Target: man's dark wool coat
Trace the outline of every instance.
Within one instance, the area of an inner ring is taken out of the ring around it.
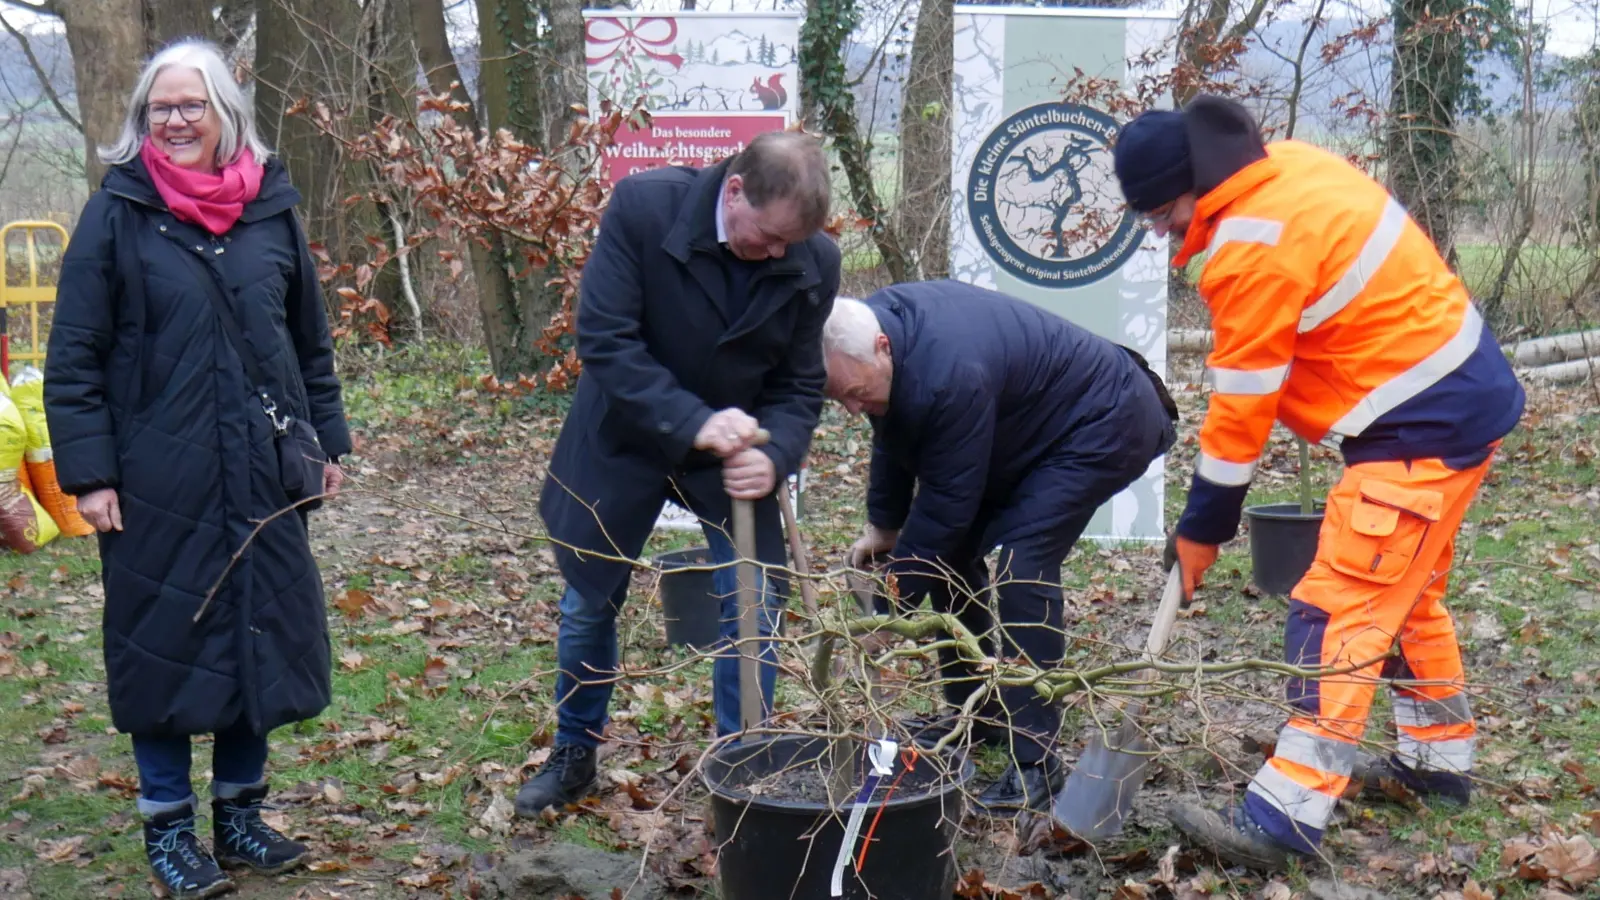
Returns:
[[[577,351],[583,365],[572,406],[558,438],[541,498],[541,512],[566,581],[586,598],[612,598],[626,587],[630,559],[640,552],[666,499],[674,499],[705,521],[726,528],[731,506],[723,488],[720,459],[692,447],[698,430],[714,411],[734,406],[753,416],[772,436],[765,448],[781,478],[798,470],[821,412],[825,375],[819,339],[839,285],[840,252],[830,238],[820,233],[787,249],[784,257],[753,263],[738,262],[718,244],[715,217],[728,160],[708,168],[664,167],[624,178],[615,186],[583,275],[577,325]],[[773,495],[756,503],[758,558],[783,560],[784,544]]]
[[[330,700],[330,654],[321,577],[311,552],[305,516],[291,512],[254,527],[289,504],[279,482],[272,430],[189,256],[221,276],[242,334],[257,355],[267,390],[279,407],[314,424],[324,451],[335,458],[351,450],[316,269],[291,208],[300,200],[280,160],[268,160],[260,192],[229,231],[218,238],[170,214],[139,159],[111,168],[83,211],[65,255],[45,368],[46,410],[61,487],[79,497],[104,486],[117,489],[124,529],[99,535],[105,594],[104,653],[113,723],[122,732],[151,736],[204,735],[243,722],[256,733],[318,714]],[[221,586],[198,622],[192,620],[219,577]]]

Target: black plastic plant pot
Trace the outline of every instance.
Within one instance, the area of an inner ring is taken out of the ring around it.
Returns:
[[[692,567],[711,566],[710,548],[700,546],[663,554],[654,560],[661,573],[659,577],[659,595],[663,610],[666,639],[669,645],[709,649],[719,640],[721,604],[713,584],[713,572],[709,569],[696,570]]]
[[[1324,511],[1323,504],[1316,504],[1312,513],[1303,512],[1298,502],[1247,507],[1244,512],[1249,524],[1249,539],[1252,561],[1252,581],[1261,591],[1273,595],[1288,595],[1308,570],[1315,558]]]
[[[856,745],[849,803],[839,812],[830,811],[826,801],[828,741],[819,737],[781,736],[724,747],[709,759],[702,773],[709,790],[714,833],[719,853],[717,866],[721,900],[807,900],[831,897],[831,880],[856,796],[869,769],[863,744]],[[895,775],[884,777],[873,794],[842,874],[843,897],[852,900],[921,900],[952,897],[959,876],[953,846],[965,803],[963,789],[975,772],[965,754],[953,752],[939,760],[922,755],[910,769],[905,766],[904,754],[894,762]],[[872,835],[863,866],[855,867],[869,829]],[[888,801],[883,801],[897,775],[900,779]]]

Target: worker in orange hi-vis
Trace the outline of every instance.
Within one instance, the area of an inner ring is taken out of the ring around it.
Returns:
[[[1192,802],[1175,803],[1169,815],[1189,839],[1231,861],[1266,870],[1285,868],[1296,855],[1315,853],[1337,801],[1348,786],[1390,777],[1431,801],[1467,802],[1475,734],[1453,622],[1442,603],[1458,528],[1501,440],[1522,417],[1525,395],[1482,317],[1429,239],[1382,186],[1342,158],[1306,143],[1289,139],[1266,146],[1249,111],[1233,101],[1202,95],[1180,111],[1148,111],[1126,125],[1114,147],[1115,169],[1127,201],[1160,234],[1181,237],[1176,267],[1205,252],[1198,289],[1211,313],[1215,345],[1207,361],[1211,392],[1191,492],[1168,544],[1168,565],[1179,564],[1190,598],[1223,543],[1236,536],[1243,500],[1275,419],[1304,439],[1340,449],[1346,469],[1328,496],[1315,562],[1291,593],[1284,648],[1289,663],[1333,673],[1317,679],[1292,679],[1287,689],[1293,714],[1239,804],[1218,812]],[[1358,750],[1377,687],[1389,678],[1399,744],[1384,758]]]

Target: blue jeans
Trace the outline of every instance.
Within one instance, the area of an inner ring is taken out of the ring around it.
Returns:
[[[190,780],[191,758],[191,741],[189,736],[151,737],[134,735],[132,739],[135,761],[139,773],[141,796],[139,803],[141,813],[147,815],[157,814],[185,805],[194,798]],[[237,795],[238,789],[262,782],[268,751],[266,736],[254,734],[242,723],[214,734],[212,793],[225,797]]]
[[[626,597],[626,581],[611,598],[585,598],[569,585],[561,600],[556,687],[558,710],[557,742],[596,747],[607,719],[614,675],[619,661],[615,619]],[[738,636],[737,566],[728,565],[713,571],[714,590],[721,599],[721,633],[724,640],[714,649],[713,694],[718,737],[740,731],[738,648],[728,643]],[[757,584],[762,600],[759,631],[764,638],[773,634],[785,600],[772,589],[774,583],[758,570]],[[775,645],[770,641],[760,642],[760,681],[764,718],[771,713],[777,672]],[[732,563],[738,556],[726,534],[707,525],[703,529],[714,565]]]

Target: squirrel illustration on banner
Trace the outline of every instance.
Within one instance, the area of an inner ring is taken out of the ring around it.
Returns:
[[[782,73],[776,73],[769,78],[766,85],[762,85],[758,76],[753,77],[750,92],[754,94],[761,103],[763,110],[772,110],[781,109],[787,101],[788,97],[786,89],[781,84]]]

